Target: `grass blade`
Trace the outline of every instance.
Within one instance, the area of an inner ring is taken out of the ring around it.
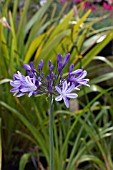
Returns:
[[[97,44],[98,45],[93,46],[95,47],[91,49],[84,57],[82,61],[82,66],[85,67],[88,65],[93,58],[94,57],[109,43],[113,38],[113,30],[111,31],[110,32],[102,42]],[[77,65],[78,67],[78,64]]]
[[[0,120],[0,170],[2,170],[2,142],[1,129],[1,118]]]
[[[28,162],[28,160],[32,155],[32,153],[27,153],[23,155],[20,160],[19,166],[19,170],[24,170],[27,162]]]
[[[39,9],[39,10],[30,20],[27,24],[25,30],[26,33],[28,33],[28,32],[34,24],[34,23],[39,21],[39,23],[41,19],[46,11],[50,5],[52,1],[53,0],[48,0],[46,4],[47,5],[45,5]]]
[[[0,100],[0,105],[1,105],[12,112],[21,122],[25,125],[32,134],[37,142],[37,144],[38,142],[40,146],[49,164],[49,155],[48,150],[43,146],[45,145],[44,142],[43,136],[41,136],[41,135],[38,131],[37,129],[36,131],[36,129],[23,115],[13,108],[7,104],[1,101]]]

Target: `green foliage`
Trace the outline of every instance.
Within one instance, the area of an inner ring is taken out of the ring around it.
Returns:
[[[100,168],[107,169],[105,168],[112,169],[113,165],[111,162],[112,156],[112,143],[113,128],[112,123],[112,119],[109,117],[112,117],[112,108],[102,104],[97,100],[104,95],[109,99],[107,100],[112,100],[110,96],[107,97],[107,92],[112,91],[113,89],[111,88],[103,91],[84,107],[79,114],[75,114],[71,112],[63,110],[55,111],[54,113],[55,117],[54,132],[55,145],[54,149],[55,163],[55,169],[74,169],[80,166],[84,162],[86,162],[86,168],[84,165],[84,169],[87,169],[87,165],[89,168],[94,167],[98,169]],[[40,118],[41,124],[37,123],[38,127],[37,128],[32,124],[28,121],[21,114],[11,107],[6,104],[7,103],[0,102],[0,104],[10,111],[26,126],[33,136],[32,143],[38,143],[40,148],[46,152],[43,151],[44,156],[49,159],[49,155],[46,156],[47,148],[49,148],[48,137],[48,128],[47,130],[48,115],[45,115],[45,118]],[[108,151],[108,147],[107,143],[110,139],[111,143]],[[95,110],[99,111],[97,115],[95,115]],[[24,159],[27,159],[26,155]],[[109,118],[111,120],[108,122]],[[58,136],[59,133],[59,138]],[[109,155],[109,160],[108,158]],[[23,160],[21,163],[22,164]]]
[[[30,153],[26,153],[28,154],[24,154],[21,158],[20,163],[19,170],[24,170],[27,162],[28,162],[29,157],[33,155]]]
[[[43,96],[29,98],[26,96],[19,98],[14,98],[10,92],[9,82],[15,72],[18,70],[23,72],[22,65],[24,63],[29,63],[29,61],[33,60],[36,66],[39,60],[43,57],[45,65],[44,68],[47,72],[47,62],[50,58],[54,64],[57,54],[60,53],[64,56],[67,53],[71,52],[71,58],[70,63],[74,63],[76,68],[84,67],[87,68],[89,77],[92,77],[90,84],[91,84],[90,88],[83,88],[79,93],[79,97],[78,102],[81,109],[77,108],[77,112],[66,111],[63,104],[55,103],[54,112],[55,121],[54,122],[54,154],[55,170],[73,170],[81,167],[85,170],[92,169],[98,169],[96,170],[105,169],[109,170],[113,169],[112,157],[113,155],[113,145],[112,141],[113,129],[113,112],[112,103],[113,101],[111,92],[113,88],[103,89],[105,88],[100,86],[104,82],[111,79],[113,76],[112,70],[113,64],[110,60],[102,56],[97,56],[100,51],[113,39],[113,29],[109,30],[106,28],[99,30],[93,30],[93,24],[100,21],[99,19],[94,21],[87,22],[86,20],[91,12],[89,9],[81,18],[76,19],[73,10],[71,10],[63,17],[64,12],[66,8],[65,4],[59,15],[55,15],[57,10],[56,6],[52,6],[53,0],[50,0],[33,15],[28,20],[29,7],[31,3],[31,0],[26,0],[22,13],[20,13],[20,21],[16,23],[17,15],[17,8],[19,0],[14,2],[13,14],[10,10],[7,12],[9,0],[4,2],[4,8],[2,8],[2,16],[9,18],[11,30],[8,30],[0,24],[0,105],[0,115],[2,122],[1,131],[2,129],[2,137],[3,157],[6,163],[11,160],[13,156],[13,151],[19,152],[22,148],[23,155],[21,158],[19,170],[23,170],[29,158],[35,156],[34,152],[38,154],[38,160],[40,163],[39,167],[43,167],[40,158],[45,157],[48,167],[49,165],[49,113],[48,98]],[[110,71],[97,75],[97,67],[103,68],[103,65],[111,69]],[[51,5],[53,9],[49,15],[47,12]],[[29,153],[30,148],[38,147],[34,151]],[[98,43],[99,38],[104,36],[106,38]],[[99,63],[92,65],[93,61],[99,61]],[[92,95],[90,100],[90,93]],[[103,103],[100,102],[102,99]]]
[[[2,135],[1,134],[2,130],[1,126],[2,128],[1,118],[0,121],[0,170],[2,169]]]

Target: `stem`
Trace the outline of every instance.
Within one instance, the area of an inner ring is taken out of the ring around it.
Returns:
[[[49,130],[50,144],[50,170],[54,170],[54,157],[53,148],[54,148],[53,145],[54,147],[53,136],[53,123],[54,119],[53,110],[53,103],[52,96],[51,94],[50,101],[50,115],[49,126]]]
[[[0,119],[0,170],[2,169],[2,143],[1,130],[1,117]]]

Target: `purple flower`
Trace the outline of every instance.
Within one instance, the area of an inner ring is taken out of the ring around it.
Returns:
[[[24,64],[23,66],[25,70],[26,70],[29,77],[31,78],[36,77],[36,69],[35,71],[33,62],[30,62],[29,66],[28,64]]]
[[[60,54],[58,54],[57,59],[58,70],[59,72],[62,71],[62,70],[68,62],[70,58],[70,54],[69,53],[67,54],[66,55],[64,59],[64,62],[62,64],[62,55]]]
[[[57,69],[59,70],[57,70],[60,76],[61,78],[62,76],[62,67],[63,69],[62,64],[63,66],[62,61],[62,55],[60,54],[58,54],[57,59]]]
[[[15,81],[10,81],[10,85],[14,87],[14,88],[10,90],[10,92],[14,92],[14,96],[16,96],[19,91],[20,88],[22,84],[22,82],[26,82],[23,80],[25,80],[25,76],[24,76],[18,71],[17,73],[19,74],[14,74],[13,78],[14,80]]]
[[[27,76],[22,75],[19,71],[13,76],[13,81],[10,82],[11,86],[13,86],[13,87],[10,91],[14,93],[14,96],[19,97],[25,95],[27,92],[29,97],[33,95],[43,94],[47,94],[51,96],[58,96],[54,98],[56,99],[54,100],[59,101],[63,100],[67,108],[69,108],[69,100],[72,98],[76,98],[77,96],[77,94],[71,91],[80,90],[79,87],[83,85],[89,86],[88,83],[89,79],[86,79],[87,72],[85,70],[79,69],[74,71],[74,64],[71,64],[68,69],[69,71],[67,75],[65,76],[63,76],[64,67],[66,66],[69,61],[70,57],[70,56],[69,52],[64,58],[64,61],[62,55],[60,54],[57,55],[57,69],[55,69],[55,67],[52,63],[50,59],[48,62],[48,68],[49,66],[48,74],[44,74],[42,71],[44,63],[43,59],[39,62],[37,70],[34,69],[34,65],[33,62],[30,62],[30,64],[24,64],[24,68],[27,72]],[[56,95],[59,94],[59,96]]]
[[[43,66],[43,60],[40,60],[40,62],[38,66],[38,69],[39,71],[42,70]]]
[[[36,70],[34,68],[34,64],[31,60],[30,64],[31,70],[32,72],[36,72]]]
[[[57,56],[57,63],[62,62],[62,56],[63,55],[59,54]]]
[[[54,67],[52,64],[51,60],[49,60],[48,63],[49,69],[49,73],[46,77],[46,81],[47,89],[50,94],[51,95],[52,95],[53,89],[53,84],[55,83],[56,77],[56,76],[53,71]]]
[[[69,72],[72,72],[74,68],[74,64],[71,64],[69,68]]]
[[[68,109],[69,107],[69,99],[72,98],[76,98],[78,95],[75,93],[71,93],[75,88],[75,86],[74,85],[68,86],[67,81],[64,81],[62,85],[62,86],[61,90],[58,86],[55,86],[56,91],[60,94],[60,95],[55,98],[56,101],[61,101],[63,99],[65,104]]]
[[[24,64],[23,67],[25,70],[30,71],[31,71],[31,67],[27,64]]]
[[[79,69],[75,71],[74,71],[70,73],[69,72],[68,78],[68,82],[72,83],[76,86],[74,87],[78,87],[82,85],[90,86],[86,83],[88,83],[89,79],[83,79],[86,77],[87,73],[85,70]]]
[[[70,54],[69,53],[67,54],[66,55],[64,59],[64,62],[62,62],[62,55],[60,54],[58,54],[57,59],[57,70],[60,76],[61,79],[62,77],[62,73],[63,75],[62,71],[65,66],[68,62],[70,58]]]
[[[63,69],[68,62],[70,58],[70,54],[69,53],[67,54],[66,55],[64,59],[64,61],[62,67]]]
[[[26,93],[30,93],[28,94],[29,98],[37,89],[37,86],[35,84],[35,78],[31,78],[28,76],[24,76],[18,71],[17,73],[19,74],[14,74],[14,81],[12,81],[11,80],[10,85],[14,87],[14,88],[10,90],[10,92],[14,92],[14,96],[19,97],[25,95]]]
[[[30,62],[30,65],[26,64],[23,65],[24,69],[27,71],[37,72],[36,71],[34,68],[34,66],[33,62]]]
[[[24,93],[29,93],[28,96],[29,98],[32,94],[33,96],[33,93],[37,90],[37,86],[35,84],[35,79],[32,79],[28,76],[25,77],[25,82],[23,86],[20,88],[20,91],[23,95],[23,93],[26,94]]]

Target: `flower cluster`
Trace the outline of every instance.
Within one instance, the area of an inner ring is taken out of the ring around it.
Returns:
[[[113,7],[111,2],[109,1],[103,0],[105,1],[101,0],[103,1],[99,0],[97,0],[90,2],[91,1],[86,1],[84,4],[84,10],[87,10],[89,8],[93,10],[97,10],[98,9],[96,5],[99,5],[103,7],[103,9],[110,11],[113,10]]]
[[[84,7],[83,5],[84,10],[90,9],[89,8],[93,10],[97,10],[97,5],[99,5],[103,7],[103,9],[111,11],[109,10],[113,10],[113,0],[89,0],[91,1],[87,0],[59,0],[61,4],[64,4],[66,2],[72,2],[76,4],[83,3],[84,3]]]
[[[49,71],[48,75],[45,76],[44,72],[43,74],[43,69],[44,61],[42,60],[39,62],[37,70],[34,67],[34,66],[33,62],[30,62],[30,64],[24,64],[23,66],[27,73],[27,76],[22,75],[18,70],[17,73],[18,74],[14,74],[13,79],[14,80],[10,82],[10,85],[14,87],[10,90],[10,91],[14,93],[14,96],[19,97],[25,95],[27,92],[29,97],[33,95],[44,94],[48,94],[52,96],[55,96],[55,100],[58,101],[59,101],[63,100],[67,108],[69,108],[69,100],[72,98],[76,98],[77,96],[78,95],[74,92],[72,91],[79,90],[79,87],[83,85],[89,86],[88,83],[89,79],[85,79],[87,73],[85,70],[79,69],[75,71],[73,71],[74,69],[74,64],[72,64],[70,65],[68,74],[65,76],[63,76],[63,72],[64,68],[68,62],[70,58],[70,54],[69,53],[64,57],[64,61],[61,54],[58,54],[57,59],[57,66],[55,69],[54,66],[50,60],[48,62]],[[58,96],[56,95],[59,94]]]

